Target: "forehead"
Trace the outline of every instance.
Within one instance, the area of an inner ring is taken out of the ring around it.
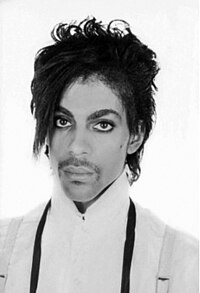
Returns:
[[[69,87],[65,89],[61,97],[60,104],[63,107],[73,112],[77,111],[83,113],[90,113],[102,109],[112,109],[117,111],[123,114],[124,110],[121,101],[111,88],[106,85],[101,81],[96,78],[89,79],[84,82],[80,79],[75,82]]]

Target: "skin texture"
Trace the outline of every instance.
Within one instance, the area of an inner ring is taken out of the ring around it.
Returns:
[[[107,187],[119,177],[124,170],[126,155],[134,152],[138,149],[142,142],[142,134],[130,135],[129,130],[127,125],[126,114],[119,99],[110,88],[96,78],[91,78],[83,83],[80,79],[65,90],[62,95],[59,108],[55,113],[55,129],[50,144],[50,161],[53,172],[59,181],[67,197],[74,201],[78,209],[83,212],[104,192]]]

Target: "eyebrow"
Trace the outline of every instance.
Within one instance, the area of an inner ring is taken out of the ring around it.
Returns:
[[[57,107],[55,112],[61,112],[69,117],[69,118],[74,119],[74,117],[72,113],[68,110],[65,108],[61,106],[59,106]]]
[[[97,111],[96,111],[88,116],[87,121],[89,121],[97,119],[110,114],[114,114],[120,121],[122,119],[121,115],[116,111],[112,109],[102,109]],[[61,106],[58,106],[57,110],[56,108],[56,112],[62,112],[62,113],[67,115],[69,118],[74,119],[74,117],[72,113],[67,109]]]
[[[122,119],[121,115],[116,111],[112,109],[102,109],[97,111],[96,111],[90,115],[88,116],[87,120],[89,121],[97,119],[102,117],[103,116],[110,115],[108,114],[113,114],[120,120]]]

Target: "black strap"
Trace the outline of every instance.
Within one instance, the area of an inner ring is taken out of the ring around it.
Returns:
[[[133,202],[130,198],[130,204],[128,213],[128,217],[126,231],[126,237],[124,249],[123,264],[122,272],[121,287],[121,293],[129,293],[130,281],[130,273],[132,258],[134,245],[135,237],[136,214],[135,207]]]
[[[134,245],[135,235],[136,213],[134,204],[130,198],[130,204],[128,213],[128,217],[126,231],[126,238],[124,248],[123,266],[122,271],[121,289],[121,293],[129,293],[130,281],[130,271]],[[48,211],[51,205],[51,199],[46,206],[41,218],[36,232],[33,254],[30,287],[30,293],[36,293],[38,282],[41,254],[41,240],[44,227]]]
[[[32,263],[31,275],[30,288],[30,293],[36,293],[38,282],[39,273],[41,254],[41,239],[44,227],[45,224],[48,211],[51,205],[51,199],[46,206],[41,218],[39,224],[37,228],[35,240],[34,245]]]

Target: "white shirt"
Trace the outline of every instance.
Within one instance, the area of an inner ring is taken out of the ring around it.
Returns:
[[[129,184],[124,172],[97,201],[89,207],[84,217],[78,211],[73,202],[66,198],[59,185],[55,186],[52,203],[43,232],[41,262],[38,287],[37,293],[120,293],[123,254],[128,210],[129,206]],[[130,282],[130,293],[157,293],[156,289],[159,263],[165,228],[165,224],[155,217],[152,213],[135,203],[136,211],[136,219],[135,242],[131,267]],[[30,286],[30,278],[32,262],[33,248],[37,226],[45,206],[42,205],[23,217],[23,221],[18,232],[8,269],[8,276],[4,293],[28,293]],[[177,231],[171,266],[169,293],[198,293],[198,242],[190,236]],[[0,257],[5,242],[9,221],[0,221]]]
[[[42,252],[39,281],[38,286],[38,292],[59,293],[68,292],[72,293],[105,292],[103,293],[119,292],[121,283],[124,244],[126,231],[127,215],[129,204],[129,185],[124,172],[106,191],[98,200],[89,207],[84,215],[80,213],[73,202],[67,198],[59,185],[55,186],[52,201],[52,205],[45,226],[42,239]]]

